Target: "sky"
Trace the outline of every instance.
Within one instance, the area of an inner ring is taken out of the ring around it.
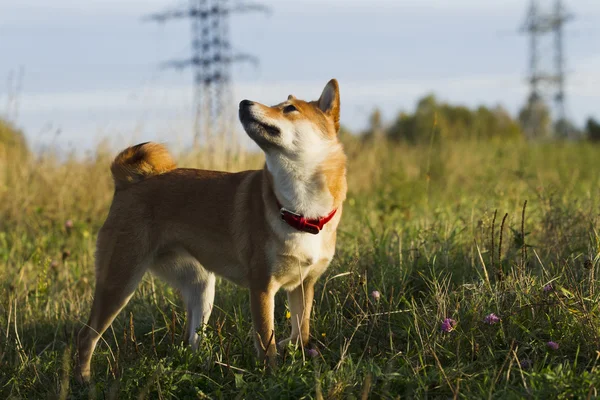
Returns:
[[[231,20],[231,41],[235,49],[259,57],[259,65],[240,64],[233,67],[233,110],[245,98],[268,104],[279,103],[290,94],[306,99],[316,99],[329,79],[335,77],[340,82],[342,124],[355,131],[364,128],[373,109],[377,106],[389,122],[401,111],[412,111],[418,99],[431,92],[443,101],[470,106],[501,104],[514,115],[524,105],[528,90],[526,80],[528,56],[527,38],[518,32],[526,17],[526,0],[264,0],[272,12],[234,15]],[[140,141],[154,140],[185,145],[190,142],[193,110],[192,71],[161,68],[161,62],[189,57],[190,21],[177,19],[163,24],[142,21],[142,16],[187,5],[185,0],[18,0],[0,2],[0,114],[22,128],[33,147],[54,146],[65,149],[90,149],[107,137],[117,148]],[[565,5],[575,18],[566,27],[567,115],[580,127],[589,116],[600,116],[600,0],[565,0]],[[547,50],[543,64],[551,65],[553,55]],[[544,41],[543,48],[551,50],[551,41]],[[544,5],[551,5],[551,0],[539,0]],[[243,135],[238,123],[235,128]]]

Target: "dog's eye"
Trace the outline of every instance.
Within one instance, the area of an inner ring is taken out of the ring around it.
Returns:
[[[283,112],[285,113],[289,113],[295,111],[297,111],[297,108],[293,105],[290,104],[285,107],[284,106]]]

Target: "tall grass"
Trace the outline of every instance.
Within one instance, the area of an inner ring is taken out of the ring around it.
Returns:
[[[218,284],[215,310],[206,337],[196,354],[180,344],[185,312],[176,292],[149,275],[103,339],[93,360],[94,383],[88,388],[77,385],[72,375],[73,335],[87,317],[93,288],[93,256],[95,236],[104,219],[113,194],[108,166],[115,152],[102,149],[84,159],[61,160],[50,154],[8,166],[0,180],[0,398],[279,398],[357,398],[436,397],[493,398],[595,396],[600,379],[597,368],[599,341],[598,279],[600,197],[599,148],[583,144],[496,144],[479,142],[441,143],[419,146],[375,142],[367,145],[347,138],[349,194],[339,232],[337,256],[317,286],[309,352],[289,347],[276,373],[266,374],[254,361],[246,291],[224,281]],[[196,153],[177,155],[181,165],[236,170],[262,167],[261,155],[245,154],[222,158]],[[276,297],[277,337],[289,334],[285,295]],[[448,318],[457,322],[448,333],[442,330],[442,322]],[[495,324],[485,323],[485,317],[493,312],[501,320]],[[559,344],[556,350],[548,346],[549,341]]]

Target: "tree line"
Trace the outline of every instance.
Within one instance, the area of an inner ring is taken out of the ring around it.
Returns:
[[[412,143],[427,142],[434,135],[443,139],[512,140],[526,139],[533,140],[568,139],[587,139],[593,141],[600,141],[600,123],[590,117],[583,128],[579,128],[569,121],[552,121],[549,108],[540,100],[531,101],[521,110],[516,118],[500,105],[493,107],[481,106],[474,108],[439,101],[432,93],[419,100],[413,112],[400,111],[391,123],[385,124],[378,108],[374,110],[369,118],[368,128],[362,132],[362,138],[366,140],[381,138]]]

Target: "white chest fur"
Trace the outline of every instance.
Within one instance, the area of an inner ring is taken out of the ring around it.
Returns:
[[[329,250],[330,246],[326,246],[324,242],[326,240],[323,232],[317,235],[300,232],[289,232],[295,228],[288,227],[283,228],[286,232],[284,242],[274,241],[268,245],[268,250],[272,267],[271,274],[281,286],[289,290],[297,286],[308,277],[316,274],[320,275],[330,262],[333,256],[333,251]]]
[[[327,146],[315,146],[312,152],[294,152],[295,156],[290,158],[277,153],[273,154],[266,153],[266,161],[267,167],[272,176],[275,195],[280,203],[286,208],[303,216],[310,219],[324,216],[330,214],[333,204],[333,197],[325,183],[325,177],[318,173],[319,164],[328,154]],[[271,263],[271,274],[285,289],[292,289],[301,283],[306,277],[316,274],[320,275],[328,265],[333,256],[333,247],[328,241],[333,240],[331,235],[323,231],[316,235],[299,231],[283,222],[279,213],[271,208],[269,222],[277,237],[269,244],[267,249]]]

